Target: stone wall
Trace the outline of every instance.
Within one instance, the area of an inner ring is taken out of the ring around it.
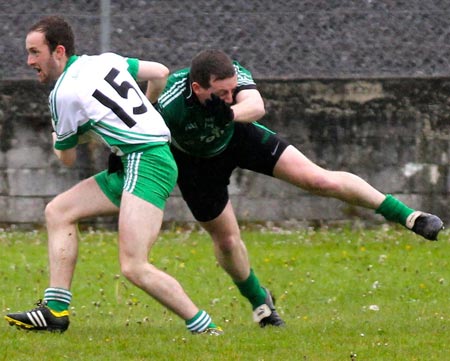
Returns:
[[[393,193],[413,207],[436,213],[448,222],[450,218],[447,201],[450,184],[448,160],[450,149],[450,79],[372,79],[306,80],[257,80],[259,88],[265,98],[267,114],[262,123],[288,139],[313,161],[328,169],[349,171],[358,174],[384,193]],[[75,167],[70,169],[62,167],[52,152],[49,113],[47,107],[48,89],[32,80],[0,81],[0,225],[42,225],[44,205],[55,195],[106,166],[107,151],[102,145],[90,144],[79,148],[79,159]],[[232,202],[241,221],[290,221],[311,223],[354,220],[377,222],[383,219],[370,211],[348,205],[336,200],[317,197],[275,179],[238,169],[233,176],[230,188]],[[191,221],[192,217],[176,189],[168,203],[165,216],[165,221]],[[114,218],[92,220],[96,224],[109,223]]]

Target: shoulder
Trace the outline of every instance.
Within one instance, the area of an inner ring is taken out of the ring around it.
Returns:
[[[232,62],[234,67],[237,72],[240,72],[249,73],[251,72],[247,69],[237,61],[235,60]]]
[[[163,108],[167,107],[170,104],[180,103],[184,103],[180,100],[176,101],[178,99],[183,99],[183,95],[186,91],[188,85],[188,81],[189,69],[185,68],[177,71],[171,74],[168,79],[164,90],[158,100],[159,104]]]
[[[90,69],[88,62],[89,62],[89,57],[85,55],[81,56],[74,57],[70,59],[70,64],[66,65],[66,69],[60,76],[56,82],[50,94],[51,101],[55,104],[58,102],[63,101],[65,102],[69,100],[74,102],[77,98],[78,92],[78,84],[80,83],[80,79],[84,76],[85,69]]]
[[[251,72],[240,64],[237,60],[233,61],[233,65],[235,68],[237,76],[238,84],[238,86],[247,86],[251,85],[251,86],[255,85]]]
[[[115,53],[109,52],[105,52],[107,53],[103,53],[96,56],[91,56],[100,59],[104,61],[118,61],[125,62],[127,58]]]
[[[82,61],[84,70],[89,70],[89,67],[93,71],[97,71],[97,69],[108,69],[111,67],[115,67],[121,69],[127,69],[129,66],[129,59],[120,55],[113,53],[104,53],[97,55],[84,55],[80,57],[80,61]],[[137,62],[137,58],[135,61]]]
[[[179,83],[184,80],[184,81],[187,80],[187,79],[189,75],[189,68],[185,68],[176,71],[170,74],[170,75],[167,82],[168,86],[170,84]]]

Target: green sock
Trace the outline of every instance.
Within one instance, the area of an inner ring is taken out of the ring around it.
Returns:
[[[189,331],[196,333],[200,333],[204,331],[208,328],[217,328],[217,326],[213,323],[209,314],[205,311],[204,310],[200,310],[194,317],[190,319],[185,321],[186,326]]]
[[[249,300],[252,305],[252,308],[255,309],[259,306],[265,303],[266,293],[264,289],[261,286],[258,279],[254,273],[252,269],[250,269],[250,274],[246,281],[240,282],[234,282],[238,288],[241,294]]]
[[[408,207],[402,202],[391,195],[389,193],[381,204],[376,210],[376,213],[380,214],[386,218],[389,221],[397,222],[405,226],[407,217],[415,211]]]
[[[72,297],[72,293],[68,290],[62,288],[54,287],[50,287],[45,290],[44,295],[44,300],[49,308],[54,311],[59,312],[68,310]]]
[[[58,301],[47,301],[47,306],[52,310],[58,312],[60,312],[68,310],[69,305],[66,303]]]

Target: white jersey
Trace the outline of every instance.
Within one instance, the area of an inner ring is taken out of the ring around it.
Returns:
[[[154,108],[139,87],[135,79],[139,65],[137,59],[128,59],[113,53],[106,53],[101,55],[91,56],[72,56],[69,60],[63,73],[58,79],[49,97],[50,110],[54,129],[57,135],[55,148],[61,150],[70,149],[93,136],[100,139],[108,145],[114,153],[121,155],[147,147],[150,143],[170,141],[170,132],[160,114]]]

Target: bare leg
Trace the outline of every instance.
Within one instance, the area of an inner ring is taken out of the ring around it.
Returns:
[[[231,277],[236,282],[241,282],[247,279],[250,273],[250,264],[248,258],[247,250],[244,243],[241,239],[239,227],[230,201],[229,201],[221,214],[213,220],[206,222],[199,222],[210,235],[214,244],[214,250],[216,258],[220,265]]]
[[[216,218],[208,222],[201,222],[201,224],[208,232],[213,240],[215,255],[221,267],[229,274],[243,296],[247,298],[252,305],[253,310],[254,321],[259,322],[261,327],[265,327],[266,325],[283,326],[284,322],[276,311],[270,291],[262,287],[256,275],[251,271],[247,250],[244,243],[241,238],[238,224],[230,201],[229,200],[222,213]]]
[[[163,216],[163,211],[151,204],[125,191],[122,196],[121,206],[119,220],[119,253],[121,269],[124,276],[137,286],[145,291],[166,307],[185,320],[191,319],[197,314],[199,310],[186,294],[182,287],[176,279],[158,269],[153,265],[148,262],[148,256],[151,249],[158,236],[162,222]]]
[[[312,193],[322,196],[336,198],[350,204],[372,209],[376,209],[382,203],[386,196],[377,190],[361,178],[351,173],[339,171],[331,171],[321,168],[306,157],[297,149],[290,145],[282,154],[275,167],[274,172],[274,176]]]
[[[50,277],[50,286],[59,288],[70,289],[77,259],[78,249],[78,245],[77,222],[81,219],[92,216],[118,213],[118,208],[113,205],[100,189],[95,180],[91,177],[79,183],[67,191],[54,198],[47,206],[45,210],[45,215],[48,234],[48,246]]]

